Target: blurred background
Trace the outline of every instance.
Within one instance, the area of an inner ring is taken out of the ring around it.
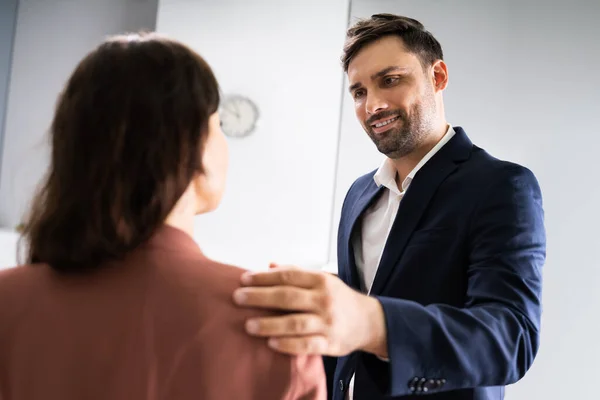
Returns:
[[[508,400],[551,399],[599,399],[596,379],[600,374],[600,263],[596,250],[600,244],[600,168],[596,159],[600,146],[600,23],[600,2],[596,0],[393,0],[0,0],[0,268],[15,266],[18,235],[15,230],[48,163],[46,136],[58,93],[79,60],[108,35],[143,30],[157,31],[181,40],[199,52],[212,65],[225,95],[241,95],[251,100],[260,111],[256,129],[247,137],[229,139],[231,160],[228,188],[221,206],[215,213],[197,218],[197,242],[210,257],[255,270],[266,269],[270,261],[336,271],[335,240],[342,199],[355,178],[378,167],[382,158],[357,122],[339,59],[347,26],[359,18],[386,11],[419,19],[442,43],[451,79],[444,98],[449,123],[463,127],[473,142],[501,158],[521,163],[533,170],[540,182],[545,200],[548,252],[545,274],[542,346],[532,369],[522,381],[506,389]]]

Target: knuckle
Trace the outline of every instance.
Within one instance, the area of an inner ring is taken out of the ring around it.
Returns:
[[[332,314],[327,314],[324,318],[324,322],[325,326],[329,328],[330,329],[334,324],[334,318]]]
[[[285,285],[291,285],[293,281],[294,273],[294,271],[292,270],[285,270],[280,272],[280,279],[282,284]]]
[[[319,287],[326,287],[328,282],[328,277],[327,275],[323,273],[319,273],[316,277],[316,282]]]
[[[328,312],[332,309],[333,305],[333,296],[328,292],[324,292],[319,296],[317,298],[317,303],[320,309],[326,312]]]
[[[309,339],[305,339],[307,340],[301,340],[300,343],[300,350],[305,353],[311,351],[313,346],[313,344],[311,340]]]
[[[306,331],[307,327],[307,322],[305,319],[299,318],[291,318],[289,324],[290,322],[290,328],[293,332],[298,333]]]
[[[279,296],[280,300],[283,304],[291,304],[295,302],[297,297],[296,293],[286,288],[282,288],[279,292]]]

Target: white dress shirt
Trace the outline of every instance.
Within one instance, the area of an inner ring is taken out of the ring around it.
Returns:
[[[361,229],[356,231],[351,240],[353,248],[356,266],[362,291],[368,294],[371,289],[383,252],[390,230],[395,220],[400,203],[410,184],[419,170],[454,136],[455,132],[450,124],[446,133],[442,138],[420,161],[402,182],[400,190],[395,181],[397,172],[390,158],[385,159],[373,178],[378,187],[383,186],[387,189],[374,204],[365,211],[362,217]],[[354,374],[350,382],[347,399],[353,400]]]

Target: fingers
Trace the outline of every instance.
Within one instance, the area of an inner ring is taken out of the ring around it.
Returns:
[[[273,268],[266,272],[246,273],[242,276],[242,285],[249,286],[270,286],[283,285],[294,286],[302,288],[313,288],[321,286],[325,283],[326,275],[320,272],[311,271],[307,271],[299,269],[294,269],[284,268],[286,269]]]
[[[322,302],[317,298],[318,293],[310,290],[287,286],[279,286],[275,287],[263,287],[241,288],[236,290],[233,295],[234,301],[239,305],[277,310],[296,311],[311,311],[319,309]]]
[[[269,269],[293,269],[297,270],[301,268],[298,267],[293,265],[286,265],[278,264],[273,262],[269,264]]]
[[[326,327],[322,319],[314,314],[293,314],[291,315],[250,319],[246,323],[246,329],[249,334],[260,337],[278,337],[301,336],[305,336],[325,333]]]
[[[270,347],[279,352],[294,355],[307,355],[311,354],[328,355],[328,344],[326,338],[320,335],[313,335],[311,336],[270,339],[268,343]]]

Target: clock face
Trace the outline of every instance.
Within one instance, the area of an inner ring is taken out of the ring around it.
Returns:
[[[252,133],[255,129],[259,114],[257,106],[249,99],[244,96],[227,96],[222,102],[219,110],[222,129],[227,136],[234,137],[243,137]]]

